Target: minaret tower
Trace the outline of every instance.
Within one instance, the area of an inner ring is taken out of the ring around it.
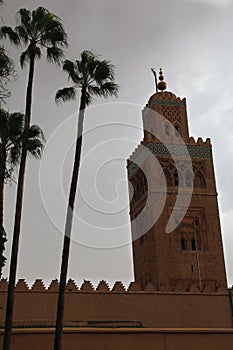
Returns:
[[[174,288],[179,283],[183,289],[187,289],[194,285],[201,289],[207,285],[215,291],[220,287],[226,288],[226,278],[215,179],[210,139],[203,141],[201,137],[196,141],[189,134],[186,103],[186,99],[181,99],[171,92],[166,91],[167,85],[161,68],[158,83],[156,78],[156,92],[150,98],[142,113],[144,132],[144,138],[128,161],[128,177],[130,184],[130,212],[132,231],[135,281],[143,287],[150,281],[158,288],[164,285]]]

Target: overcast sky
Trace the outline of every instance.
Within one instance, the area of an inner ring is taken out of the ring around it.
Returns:
[[[2,8],[1,14],[4,25],[15,25],[15,13],[22,7],[33,9],[41,5],[61,17],[69,37],[70,45],[66,53],[66,58],[75,59],[83,49],[90,49],[115,63],[117,81],[120,86],[119,98],[105,100],[97,98],[86,114],[84,153],[82,170],[83,186],[78,196],[76,218],[74,224],[69,274],[79,284],[85,279],[95,282],[104,278],[111,284],[116,280],[121,280],[127,285],[133,278],[132,255],[131,250],[125,160],[141,139],[141,111],[154,91],[154,80],[149,68],[163,67],[169,91],[187,99],[190,135],[196,137],[211,137],[213,148],[226,264],[229,286],[233,283],[232,227],[233,207],[233,146],[233,78],[233,45],[232,41],[233,25],[233,0],[120,0],[50,1],[8,0]],[[66,201],[72,162],[72,145],[74,141],[76,113],[79,102],[68,102],[58,107],[54,102],[54,95],[59,88],[69,85],[65,73],[59,68],[47,63],[43,58],[36,66],[32,121],[43,129],[48,142],[42,161],[28,160],[18,273],[18,278],[24,278],[31,284],[35,278],[43,278],[47,284],[59,274]],[[8,103],[9,111],[24,111],[27,76],[27,67],[22,72],[18,62],[20,51],[5,44],[15,61],[19,79],[10,86],[13,93]],[[8,235],[7,252],[9,257],[16,185],[12,184],[6,191],[5,221]],[[93,195],[90,183],[95,183],[98,196]],[[8,274],[6,265],[4,276]]]

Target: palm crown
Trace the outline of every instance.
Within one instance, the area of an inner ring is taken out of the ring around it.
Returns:
[[[5,179],[6,181],[10,179],[13,171],[17,164],[18,164],[21,152],[22,144],[24,144],[28,152],[32,154],[34,157],[39,158],[41,155],[43,150],[44,136],[42,131],[37,125],[33,125],[28,129],[25,130],[24,126],[25,124],[25,116],[21,113],[10,113],[4,110],[0,110],[0,149],[4,150],[6,155],[5,174]]]
[[[90,51],[83,51],[80,56],[80,59],[75,61],[65,60],[63,66],[63,70],[68,73],[69,78],[74,82],[73,86],[64,88],[60,90],[56,93],[56,101],[58,102],[67,101],[72,99],[76,99],[77,88],[81,88],[84,99],[85,105],[86,106],[91,103],[92,99],[95,95],[98,96],[108,97],[111,96],[117,96],[118,89],[118,85],[114,82],[115,76],[114,71],[114,67],[109,61],[105,60],[101,60]]]
[[[63,56],[63,52],[62,48],[67,46],[67,36],[63,26],[59,17],[51,13],[47,9],[40,7],[32,11],[23,8],[18,11],[17,16],[19,23],[14,29],[8,26],[1,26],[1,33],[2,37],[8,37],[11,42],[18,46],[23,44],[27,46],[26,50],[21,54],[20,59],[21,66],[23,67],[25,63],[32,57],[39,58],[41,57],[41,49],[45,48],[47,52],[47,60],[59,64]]]

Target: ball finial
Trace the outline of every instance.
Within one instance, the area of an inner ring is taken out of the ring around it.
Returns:
[[[167,86],[167,84],[164,80],[164,76],[163,73],[162,68],[160,68],[159,75],[159,79],[160,81],[157,85],[157,86],[160,91],[162,91],[166,90]]]

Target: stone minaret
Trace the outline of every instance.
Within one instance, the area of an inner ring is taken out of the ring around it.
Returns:
[[[130,212],[132,231],[135,280],[143,287],[149,282],[153,283],[157,288],[167,284],[172,290],[177,284],[181,284],[181,288],[188,289],[192,285],[196,285],[201,289],[208,284],[215,292],[220,287],[226,287],[226,277],[221,234],[211,143],[209,138],[205,142],[200,138],[196,141],[189,134],[186,103],[186,99],[181,99],[171,92],[165,91],[167,86],[164,79],[161,69],[157,88],[158,92],[152,95],[142,113],[144,132],[144,138],[128,161],[128,175],[130,191]]]

